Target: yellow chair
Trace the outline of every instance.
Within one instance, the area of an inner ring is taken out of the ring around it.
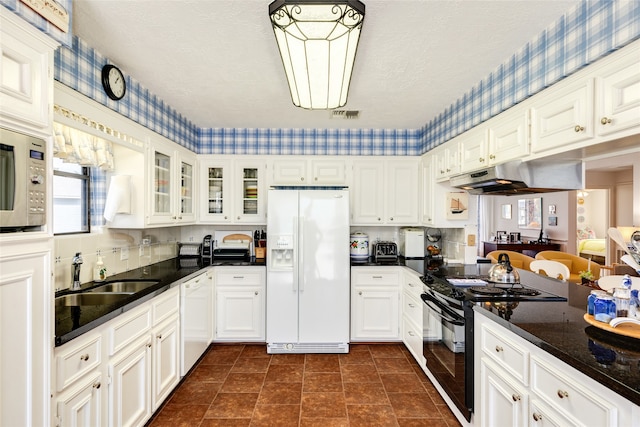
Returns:
[[[538,274],[543,274],[549,277],[557,279],[563,281],[567,281],[570,276],[570,272],[568,267],[564,264],[556,261],[550,260],[533,260],[530,265],[531,270]]]
[[[521,269],[530,270],[530,263],[535,259],[533,258],[518,252],[505,250],[497,250],[488,253],[485,257],[491,260],[491,263],[497,263],[500,253],[505,253],[508,255],[510,262],[513,267]]]
[[[574,283],[581,283],[580,272],[590,270],[593,275],[595,280],[600,279],[600,274],[601,266],[593,261],[589,262],[589,260],[575,255],[560,251],[542,251],[537,253],[535,259],[556,261],[566,265],[569,269],[570,275],[567,280]]]

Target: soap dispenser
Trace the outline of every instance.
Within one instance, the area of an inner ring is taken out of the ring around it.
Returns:
[[[103,262],[102,256],[98,256],[97,259],[94,272],[94,281],[96,282],[100,282],[105,280],[107,275],[107,271],[106,267]]]

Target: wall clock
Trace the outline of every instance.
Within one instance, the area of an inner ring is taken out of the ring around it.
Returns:
[[[106,93],[111,100],[119,100],[123,98],[126,92],[126,84],[124,76],[120,69],[113,65],[107,64],[102,69],[102,84]]]

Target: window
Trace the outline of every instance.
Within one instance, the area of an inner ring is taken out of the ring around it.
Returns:
[[[60,158],[54,158],[53,197],[53,228],[54,234],[87,233],[90,231],[89,225],[90,223],[89,207],[90,194],[89,187],[90,175],[89,168],[79,165],[71,163],[64,163]]]

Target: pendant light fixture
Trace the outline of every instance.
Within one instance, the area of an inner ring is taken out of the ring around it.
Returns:
[[[294,105],[308,109],[332,109],[344,106],[347,101],[347,96],[357,48],[365,12],[364,4],[356,0],[275,0],[269,6],[269,14],[284,67]]]

